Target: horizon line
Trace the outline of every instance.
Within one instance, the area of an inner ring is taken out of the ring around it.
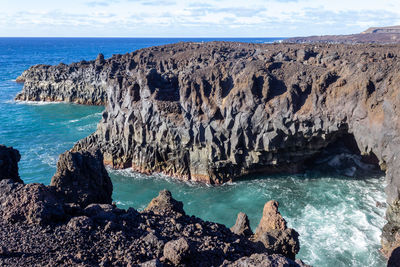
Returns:
[[[253,39],[257,38],[266,39],[281,39],[292,38],[290,37],[258,37],[229,37],[225,36],[217,37],[169,37],[134,37],[114,36],[102,36],[104,37],[96,36],[0,36],[0,38],[129,38],[134,39],[132,38],[143,39],[151,39],[149,38],[158,39],[174,39],[183,38],[192,39],[205,38],[209,39],[216,38],[229,38],[234,39],[232,38],[239,39]]]

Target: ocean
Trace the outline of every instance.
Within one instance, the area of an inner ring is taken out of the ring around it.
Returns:
[[[140,210],[163,189],[169,189],[175,198],[183,202],[186,213],[206,220],[218,222],[230,227],[234,224],[239,211],[245,212],[249,218],[254,231],[262,215],[263,206],[268,200],[275,199],[280,203],[280,210],[290,226],[300,233],[301,250],[297,257],[314,266],[385,266],[385,259],[379,254],[381,229],[385,223],[384,216],[385,208],[375,206],[375,202],[385,202],[384,177],[350,178],[335,174],[328,174],[313,172],[295,175],[254,176],[241,181],[220,186],[211,186],[180,182],[162,175],[147,176],[127,170],[109,170],[114,186],[113,200],[122,208],[133,207]],[[22,157],[19,166],[20,176],[27,183],[40,182],[48,185],[55,171],[59,154],[71,148],[75,142],[95,131],[97,123],[100,119],[103,107],[89,106],[61,103],[38,103],[16,102],[12,99],[22,89],[22,85],[15,83],[15,79],[28,67],[35,64],[56,64],[95,59],[98,53],[103,53],[106,58],[114,54],[131,52],[140,48],[184,41],[206,42],[216,40],[267,43],[280,40],[276,38],[246,38],[241,39],[217,38],[198,38],[192,39],[176,38],[0,38],[0,144],[12,146],[20,151]]]

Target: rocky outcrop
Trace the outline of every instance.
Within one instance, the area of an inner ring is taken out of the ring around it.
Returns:
[[[90,204],[94,203],[111,204],[113,187],[111,180],[103,164],[103,157],[99,151],[94,151],[74,152],[68,151],[60,155],[57,165],[57,173],[52,177],[50,185],[55,188],[56,191],[62,193],[66,202],[74,202],[84,207]]]
[[[349,148],[386,171],[388,212],[388,226],[384,228],[383,239],[384,249],[388,251],[394,235],[400,228],[399,196],[400,188],[400,159],[399,154],[400,144],[399,99],[398,88],[400,81],[400,46],[304,44],[253,44],[218,42],[205,43],[183,43],[143,49],[129,54],[113,56],[105,61],[103,69],[107,75],[97,84],[96,75],[89,71],[79,77],[83,80],[91,79],[95,85],[106,84],[107,90],[106,109],[95,133],[76,144],[74,151],[97,149],[102,151],[105,163],[116,168],[130,168],[145,173],[161,172],[181,179],[216,184],[235,180],[252,173],[298,172],[320,155],[326,147],[339,141],[344,144],[351,138],[357,146]],[[26,86],[38,88],[41,94],[40,84],[51,82],[54,88],[70,80],[61,76],[56,80],[36,73],[48,71],[50,67],[36,66],[24,74]],[[53,66],[50,73],[63,73],[68,66]],[[81,70],[94,69],[97,63],[93,61]],[[74,73],[78,79],[80,71]]]
[[[115,66],[105,61],[103,55],[100,53],[95,61],[83,61],[68,65],[61,63],[57,66],[41,65],[33,66],[24,72],[16,80],[17,82],[24,83],[23,91],[17,95],[15,99],[21,101],[42,101],[65,102],[71,102],[79,104],[100,105],[104,105],[106,100],[106,83],[109,77],[114,75],[116,71]]]
[[[18,171],[18,163],[21,157],[18,151],[19,150],[14,149],[11,147],[7,147],[3,145],[0,145],[0,181],[6,179],[10,179],[17,182],[22,182],[22,181],[19,176]]]
[[[253,233],[251,229],[249,220],[246,214],[242,212],[240,212],[237,217],[237,218],[236,222],[234,226],[229,229],[234,233],[238,235],[248,236],[248,237],[253,235]]]
[[[282,41],[288,43],[327,43],[336,44],[340,43],[345,44],[360,44],[364,43],[375,44],[396,44],[400,43],[400,26],[391,26],[387,27],[372,27],[358,34],[342,35],[325,35],[319,36],[297,37],[288,38]]]
[[[223,225],[202,220],[194,216],[185,215],[182,202],[173,199],[171,193],[166,190],[161,191],[158,196],[152,200],[144,211],[140,212],[132,208],[125,210],[119,209],[115,205],[94,203],[82,205],[82,197],[92,193],[92,189],[83,185],[80,192],[73,194],[60,190],[63,185],[68,190],[77,190],[80,181],[97,183],[98,176],[89,175],[81,168],[86,166],[89,172],[92,166],[102,165],[102,160],[96,153],[90,154],[69,151],[60,156],[56,177],[58,186],[37,184],[21,184],[10,179],[0,180],[0,266],[7,266],[160,266],[237,266],[245,262],[269,264],[265,266],[281,266],[285,264],[292,266],[307,266],[300,261],[296,262],[248,237],[236,234]],[[99,189],[99,194],[109,194]]]
[[[295,259],[295,255],[299,252],[300,248],[299,235],[294,229],[288,228],[285,220],[282,216],[278,210],[279,203],[273,200],[272,200],[264,204],[263,215],[257,228],[255,234],[253,238],[256,241],[261,241],[268,250],[275,251],[279,251],[279,253],[293,260]]]

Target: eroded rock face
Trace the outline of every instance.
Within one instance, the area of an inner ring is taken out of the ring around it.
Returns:
[[[17,82],[24,82],[24,90],[16,96],[16,100],[23,101],[39,101],[70,102],[81,104],[100,105],[104,105],[106,100],[106,83],[108,79],[108,75],[113,76],[115,72],[114,65],[109,65],[104,61],[104,57],[101,53],[96,60],[88,62],[84,61],[68,65],[61,63],[57,66],[41,65],[33,66],[16,79]]]
[[[17,182],[23,182],[20,178],[18,172],[18,163],[21,157],[18,150],[14,149],[11,147],[7,147],[3,145],[0,145],[0,180],[7,179],[11,179]]]
[[[353,135],[361,155],[375,155],[380,166],[386,172],[388,204],[397,210],[400,188],[400,143],[399,98],[398,87],[400,80],[400,45],[343,45],[253,44],[213,42],[204,44],[194,43],[183,43],[143,49],[126,55],[116,55],[109,59],[62,66],[36,66],[24,72],[25,88],[22,93],[26,99],[45,99],[47,95],[58,95],[50,98],[68,99],[70,94],[63,90],[48,90],[41,85],[51,84],[51,88],[62,87],[72,82],[71,90],[81,94],[77,87],[89,80],[93,87],[107,88],[106,110],[96,132],[92,135],[82,140],[75,146],[75,150],[101,149],[105,163],[117,168],[131,167],[135,170],[145,173],[161,172],[182,179],[216,184],[234,180],[251,173],[297,172],[301,170],[305,161],[313,158],[325,147],[348,134]],[[394,227],[400,227],[396,220],[388,222]],[[394,213],[387,218],[396,218],[399,213]],[[99,72],[94,71],[100,63]]]
[[[77,203],[84,207],[92,203],[111,204],[113,186],[110,178],[103,164],[103,157],[99,151],[94,151],[76,152],[68,151],[62,154],[61,154],[57,163],[57,173],[52,177],[51,184],[56,190],[64,195],[66,202],[72,202]]]

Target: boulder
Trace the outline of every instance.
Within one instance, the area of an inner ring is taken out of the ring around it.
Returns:
[[[146,208],[145,211],[152,211],[153,213],[161,215],[171,213],[179,213],[177,214],[185,215],[185,213],[183,209],[183,203],[172,198],[172,195],[170,191],[166,190],[162,190],[157,197],[151,200],[151,201]]]
[[[63,195],[66,202],[70,202],[77,203],[84,207],[92,203],[111,204],[113,187],[111,180],[103,164],[103,157],[99,151],[88,151],[76,152],[68,151],[60,155],[57,165],[57,173],[52,177],[50,185]]]
[[[169,260],[171,262],[175,265],[178,265],[183,263],[187,258],[190,252],[190,247],[188,241],[183,237],[176,240],[170,241],[165,244],[164,249],[163,255],[165,259]]]
[[[7,147],[3,145],[0,145],[0,180],[7,179],[11,179],[14,181],[22,183],[24,182],[20,179],[18,172],[18,163],[21,157],[19,151],[11,147]]]

